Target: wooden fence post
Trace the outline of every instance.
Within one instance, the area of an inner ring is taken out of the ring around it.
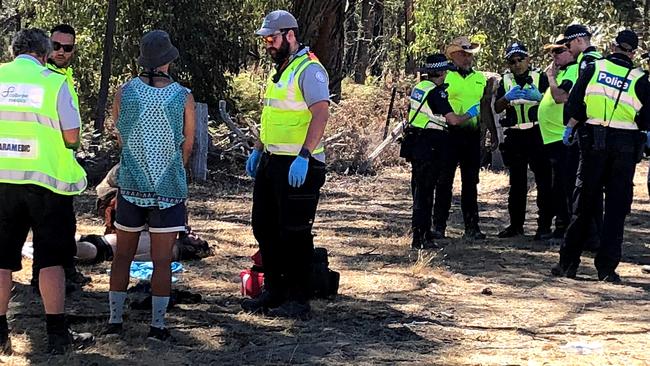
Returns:
[[[210,143],[208,129],[208,106],[204,103],[196,103],[196,128],[192,154],[190,158],[190,172],[192,181],[200,183],[207,181],[207,162],[208,150]]]

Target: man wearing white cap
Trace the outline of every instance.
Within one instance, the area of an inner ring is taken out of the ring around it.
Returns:
[[[309,317],[310,280],[314,247],[312,229],[318,202],[320,189],[324,183],[326,173],[324,148],[322,138],[329,115],[329,93],[327,72],[314,54],[298,41],[298,25],[294,16],[285,10],[276,10],[267,15],[256,35],[262,37],[267,52],[275,63],[275,67],[267,83],[261,120],[260,138],[246,163],[246,172],[255,179],[253,195],[252,222],[254,236],[259,244],[265,272],[265,290],[258,298],[246,300],[241,304],[245,311],[261,312],[274,316],[305,319]]]

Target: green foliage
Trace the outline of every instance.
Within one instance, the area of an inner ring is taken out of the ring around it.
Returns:
[[[428,53],[444,51],[445,45],[454,38],[461,35],[467,35],[482,44],[482,49],[477,58],[477,68],[498,72],[504,68],[503,53],[508,44],[514,41],[523,42],[534,56],[534,60],[544,65],[549,61],[542,61],[542,47],[562,32],[566,26],[572,23],[582,23],[587,25],[595,32],[594,43],[602,48],[606,47],[620,26],[634,18],[628,14],[624,17],[613,5],[611,1],[567,0],[562,1],[540,0],[511,0],[505,1],[483,0],[464,1],[458,0],[416,0],[415,5],[415,26],[416,40],[410,48],[416,57],[421,58]]]
[[[153,29],[162,29],[167,31],[180,52],[180,57],[172,66],[172,75],[183,84],[192,89],[197,101],[207,103],[214,109],[219,99],[228,98],[229,92],[230,75],[238,72],[242,66],[250,64],[249,51],[259,52],[254,32],[259,26],[265,14],[272,9],[289,7],[290,1],[282,0],[269,1],[247,0],[236,2],[221,0],[178,0],[162,3],[152,0],[118,1],[118,9],[112,65],[111,91],[140,71],[136,61],[139,54],[139,41],[143,34]],[[82,115],[85,121],[90,120],[96,101],[99,85],[107,5],[106,1],[94,0],[77,1],[63,0],[15,0],[13,10],[23,15],[23,27],[38,27],[48,30],[57,23],[68,23],[74,26],[77,32],[78,53],[73,65],[78,85]]]

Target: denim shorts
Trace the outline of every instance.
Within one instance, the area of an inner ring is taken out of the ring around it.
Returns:
[[[138,232],[146,230],[152,233],[169,233],[185,231],[186,217],[186,208],[184,202],[165,209],[160,209],[157,207],[140,207],[128,201],[119,193],[117,197],[115,227],[120,230],[128,232]]]

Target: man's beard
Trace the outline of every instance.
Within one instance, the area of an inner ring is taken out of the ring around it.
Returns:
[[[287,40],[283,37],[282,43],[279,49],[275,49],[276,51],[275,53],[270,55],[272,59],[276,64],[280,64],[283,62],[288,58],[290,53],[289,44]]]

